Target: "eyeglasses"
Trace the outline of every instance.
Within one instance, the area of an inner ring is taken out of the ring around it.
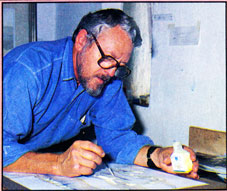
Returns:
[[[105,55],[99,43],[94,35],[92,33],[92,35],[99,50],[101,55],[101,57],[97,62],[100,67],[104,69],[110,69],[116,67],[115,76],[116,77],[121,79],[126,77],[130,75],[131,71],[128,67],[127,65],[120,65],[120,64],[115,58],[110,55]]]

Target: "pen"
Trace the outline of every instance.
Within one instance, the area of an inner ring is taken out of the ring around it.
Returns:
[[[128,182],[128,179],[126,178],[120,177],[115,175],[113,171],[105,161],[104,163],[108,169],[111,175],[117,178],[124,179],[122,180],[127,180]]]
[[[105,161],[104,163],[108,169],[111,174],[111,175],[115,177],[115,173],[114,175],[113,171]]]

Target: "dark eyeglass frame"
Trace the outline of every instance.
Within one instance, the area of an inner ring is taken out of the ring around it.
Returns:
[[[92,37],[93,37],[98,48],[101,55],[101,57],[97,62],[100,67],[104,69],[110,69],[116,67],[116,70],[115,75],[116,73],[119,68],[123,69],[124,68],[126,72],[125,75],[121,76],[116,76],[114,77],[120,78],[124,78],[130,75],[131,73],[131,71],[127,65],[125,65],[121,66],[120,63],[120,62],[110,55],[105,55],[105,54],[102,49],[99,43],[94,34],[91,33]],[[116,63],[117,64],[109,67],[104,67],[100,64],[104,61],[102,60],[108,59],[109,59],[109,58],[114,60]]]

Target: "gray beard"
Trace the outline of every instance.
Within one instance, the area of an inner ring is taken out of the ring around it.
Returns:
[[[89,88],[88,86],[89,82],[92,79],[90,78],[86,78],[82,76],[82,70],[83,70],[81,65],[77,65],[78,73],[78,75],[79,81],[88,94],[94,97],[98,97],[102,92],[103,89],[106,84],[110,81],[111,77],[102,75],[97,75],[92,77],[97,77],[103,80],[103,84],[98,85],[96,88],[96,89]]]
[[[98,86],[96,90],[94,90],[85,86],[82,84],[82,85],[85,89],[88,94],[94,97],[98,97],[102,92],[102,90],[104,86],[104,84]]]

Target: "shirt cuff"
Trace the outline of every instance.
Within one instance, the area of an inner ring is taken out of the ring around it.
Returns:
[[[137,135],[137,136],[136,140],[133,140],[129,142],[125,145],[125,148],[121,150],[117,156],[116,161],[116,163],[125,164],[134,164],[134,161],[138,153],[141,148],[147,145],[154,145],[153,141],[148,137],[146,136],[141,135]]]
[[[21,157],[21,156],[30,151],[27,147],[21,144],[15,143],[11,143],[13,144],[4,144],[3,147],[3,167],[5,167],[13,163]]]

